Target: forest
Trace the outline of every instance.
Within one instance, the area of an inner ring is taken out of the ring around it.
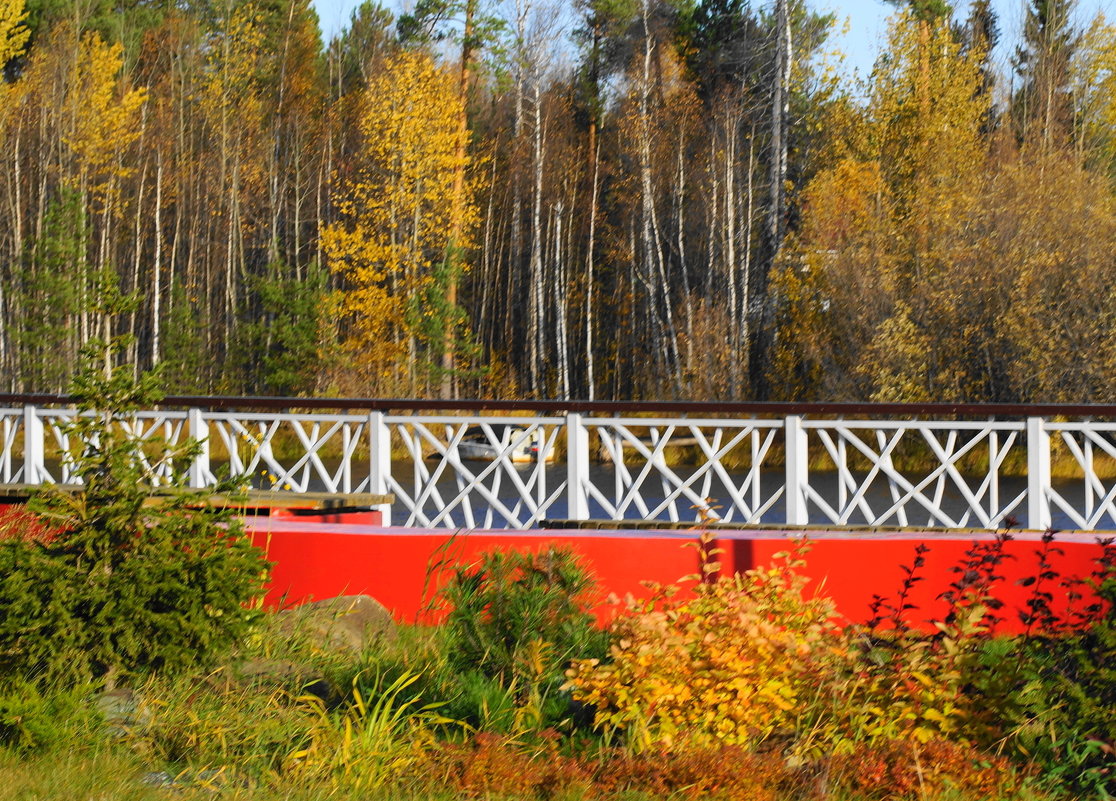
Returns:
[[[1020,0],[1018,42],[1004,43],[989,0],[954,9],[942,0],[899,2],[871,74],[849,79],[829,39],[837,20],[795,0],[753,6],[744,0],[419,0],[404,14],[366,0],[327,42],[307,0],[0,0],[0,374],[5,392],[65,391],[84,342],[124,334],[135,370],[158,367],[168,393],[303,396],[1054,402],[1116,402],[1116,142],[1116,25],[1080,18],[1071,0]]]

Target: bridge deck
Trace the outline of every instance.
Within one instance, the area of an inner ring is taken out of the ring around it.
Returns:
[[[390,494],[312,492],[298,493],[251,489],[244,493],[232,495],[221,493],[210,494],[206,499],[208,505],[236,510],[248,508],[266,513],[273,509],[307,509],[320,510],[361,509],[394,503],[394,496]],[[80,491],[83,487],[78,484],[50,484],[0,483],[0,504],[25,504],[34,494],[48,488],[67,493]],[[196,494],[198,490],[189,490],[169,488],[153,488],[150,503],[156,505],[164,499],[185,494]]]

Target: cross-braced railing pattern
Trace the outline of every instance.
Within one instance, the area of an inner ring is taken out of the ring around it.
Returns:
[[[1023,451],[1023,422],[1002,422],[838,421],[803,421],[803,427],[818,446],[813,471],[834,472],[836,480],[824,492],[820,486],[806,484],[806,499],[831,523],[842,525],[854,524],[997,529],[1012,519],[1023,516],[1027,490],[1003,493],[1002,480],[1005,460]],[[914,468],[901,468],[903,462],[914,464]]]
[[[0,473],[5,483],[41,484],[48,483],[82,483],[76,465],[84,444],[74,439],[72,425],[77,413],[71,409],[25,407],[17,418],[9,409],[1,409],[4,452],[0,459]],[[187,413],[178,411],[142,411],[132,415],[111,417],[111,421],[135,446],[135,460],[152,486],[161,486],[170,482],[174,468],[171,462],[188,440],[184,432]],[[14,467],[13,449],[17,440],[22,440],[24,457],[18,468]]]
[[[431,417],[419,420],[412,417],[385,417],[375,423],[384,427],[389,440],[402,446],[404,457],[393,464],[382,488],[393,494],[406,515],[403,526],[485,528],[500,527],[527,528],[536,527],[564,497],[567,484],[547,470],[548,458],[558,450],[557,436],[563,422],[561,418],[489,418]],[[536,449],[533,462],[516,461],[516,456],[532,443]],[[483,455],[484,459],[465,457]]]
[[[18,458],[19,452],[16,445],[23,437],[23,429],[24,411],[18,408],[2,408],[0,412],[0,436],[2,436],[2,453],[0,453],[0,480],[4,483],[17,483],[23,481],[25,460]]]
[[[1082,530],[1109,529],[1116,528],[1116,462],[1116,424],[1055,422],[1045,425],[1045,434],[1053,439],[1052,443],[1064,460],[1074,467],[1070,474],[1082,475],[1083,481],[1052,481],[1046,489],[1048,503],[1070,520],[1075,527]]]
[[[707,420],[697,419],[587,418],[583,423],[590,432],[590,441],[597,445],[597,456],[611,466],[612,482],[585,481],[583,489],[592,503],[601,509],[606,519],[667,519],[674,522],[704,518],[759,524],[775,507],[783,493],[782,483],[776,484],[763,472],[783,423],[777,420]]]
[[[359,451],[367,455],[367,417],[348,415],[309,415],[218,412],[198,414],[191,421],[191,436],[204,443],[194,484],[201,486],[214,484],[220,475],[241,477],[254,488],[297,492],[321,491],[336,493],[361,492],[368,477],[360,475]]]
[[[867,406],[843,416],[827,409],[764,407],[739,415],[673,413],[595,414],[591,403],[564,414],[491,416],[478,408],[541,412],[543,405],[477,403],[457,414],[395,414],[371,401],[364,409],[342,413],[237,410],[231,407],[148,410],[115,421],[137,444],[137,456],[153,485],[165,484],[172,476],[171,454],[197,442],[187,466],[191,486],[211,486],[228,474],[260,489],[298,492],[363,493],[394,496],[389,518],[395,525],[462,528],[531,528],[553,519],[698,521],[716,519],[744,524],[912,526],[995,529],[1016,523],[1040,530],[1054,524],[1083,530],[1116,529],[1116,421],[1116,406],[1100,420],[1047,413],[932,418],[920,407],[903,416],[898,406],[875,418]],[[80,481],[73,468],[72,406],[28,403],[0,408],[0,480],[9,485]]]

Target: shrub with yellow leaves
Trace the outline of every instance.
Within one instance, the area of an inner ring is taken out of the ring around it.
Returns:
[[[800,545],[793,551],[778,555],[774,566],[698,584],[692,597],[680,598],[665,592],[620,616],[614,627],[610,661],[584,660],[573,663],[566,675],[575,699],[595,707],[598,727],[625,731],[633,747],[671,746],[679,743],[755,745],[769,738],[792,736],[804,726],[803,713],[830,706],[818,696],[838,689],[836,684],[826,687],[826,679],[844,672],[832,668],[848,659],[848,643],[831,599],[806,595],[807,578],[796,572],[805,546]]]
[[[578,660],[567,670],[567,687],[578,701],[595,708],[595,725],[607,731],[622,732],[635,750],[686,745],[728,745],[776,747],[797,760],[850,753],[864,743],[947,741],[969,744],[982,739],[976,727],[981,699],[968,691],[980,669],[978,656],[987,639],[990,603],[985,580],[950,584],[951,612],[931,633],[908,627],[899,613],[861,626],[840,619],[830,598],[807,592],[808,579],[800,572],[807,543],[801,542],[789,552],[776,555],[773,564],[730,577],[713,578],[717,564],[706,565],[692,593],[680,596],[673,588],[658,588],[650,601],[632,605],[614,623],[609,660]],[[977,546],[968,561],[982,565],[994,556]],[[922,562],[918,551],[909,582]],[[895,605],[906,610],[905,594]]]

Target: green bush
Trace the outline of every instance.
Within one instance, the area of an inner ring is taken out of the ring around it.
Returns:
[[[0,745],[19,753],[47,749],[65,744],[71,747],[83,729],[93,730],[96,717],[88,703],[89,688],[81,685],[65,689],[39,687],[35,682],[16,677],[0,679]]]
[[[1098,587],[1098,593],[1107,604],[1107,612],[1087,630],[1079,634],[1054,637],[1034,637],[1018,641],[1007,665],[1014,665],[1012,691],[993,707],[1000,711],[999,728],[1006,733],[1017,755],[1037,767],[1045,785],[1081,798],[1116,799],[1116,575],[1109,575]]]
[[[71,442],[81,443],[70,457],[83,485],[75,493],[46,489],[32,502],[48,533],[41,536],[11,537],[0,541],[0,671],[13,675],[51,680],[105,678],[109,684],[128,674],[181,668],[214,661],[247,631],[253,618],[252,602],[261,595],[267,564],[231,517],[205,507],[206,494],[187,491],[180,466],[192,454],[189,447],[175,451],[139,441],[130,424],[130,414],[159,401],[153,376],[133,379],[131,366],[96,365],[97,357],[109,362],[120,345],[92,342],[85,352],[85,365],[75,379],[73,393],[79,413],[66,428]],[[171,467],[170,487],[153,497],[151,459]]]
[[[598,629],[586,603],[595,583],[572,551],[552,547],[540,552],[492,552],[483,554],[478,564],[458,567],[442,594],[451,606],[443,631],[446,664],[459,685],[447,710],[475,725],[508,720],[509,707],[513,708],[512,727],[523,730],[541,728],[567,716],[570,700],[558,690],[564,682],[564,668],[575,658],[601,657],[607,652],[608,633]]]

